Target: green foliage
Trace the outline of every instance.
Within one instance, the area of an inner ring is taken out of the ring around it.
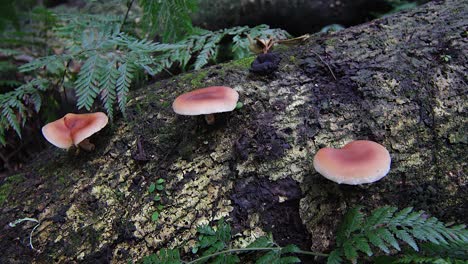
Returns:
[[[401,252],[400,241],[404,242],[416,251],[420,250],[415,240],[425,241],[438,246],[446,247],[454,243],[462,243],[466,244],[468,241],[468,232],[463,225],[448,227],[434,217],[428,218],[422,211],[416,212],[410,207],[397,212],[397,208],[387,206],[376,209],[366,218],[359,208],[354,208],[348,211],[344,218],[343,222],[338,230],[336,240],[337,244],[337,248],[331,252],[328,259],[328,263],[341,263],[344,258],[351,261],[353,263],[357,263],[359,252],[365,253],[368,256],[372,256],[373,252],[372,247],[379,249],[389,255],[392,248]]]
[[[120,31],[119,25],[116,18],[89,15],[78,18],[65,16],[69,22],[56,29],[57,35],[63,38],[67,48],[64,54],[43,57],[21,66],[20,70],[24,72],[45,68],[53,74],[60,74],[66,70],[65,66],[72,60],[81,64],[81,68],[74,83],[77,97],[77,105],[79,109],[83,108],[90,110],[99,95],[107,114],[112,118],[114,104],[118,104],[120,110],[125,113],[129,89],[136,76],[137,71],[143,69],[152,75],[159,72],[165,67],[159,63],[166,63],[157,60],[154,54],[168,52],[181,47],[177,45],[156,43],[146,40],[140,40]]]
[[[178,0],[158,1],[140,0],[139,3],[143,10],[143,20],[140,24],[145,28],[151,37],[153,33],[158,33],[164,41],[179,41],[174,44],[163,44],[133,37],[130,33],[121,31],[127,28],[121,11],[121,15],[102,14],[91,14],[96,8],[88,10],[89,14],[77,13],[56,14],[43,7],[34,7],[20,23],[25,26],[23,31],[10,31],[0,36],[5,46],[26,45],[33,47],[30,54],[42,54],[46,55],[21,66],[19,71],[35,76],[39,79],[46,78],[56,85],[52,88],[62,91],[72,89],[76,96],[78,109],[92,110],[98,100],[112,120],[116,106],[125,115],[128,94],[132,85],[142,72],[153,75],[172,68],[193,69],[197,70],[210,63],[218,61],[220,52],[229,53],[228,57],[237,59],[250,55],[247,35],[264,38],[271,37],[279,39],[288,37],[286,31],[271,29],[264,24],[253,28],[245,27],[237,27],[213,32],[205,30],[193,28],[189,16],[196,8],[196,0]],[[15,122],[14,115],[19,119],[26,120],[24,109],[8,107],[1,113],[4,120],[0,125],[2,136],[7,129],[12,128],[20,135],[21,126]],[[18,81],[1,78],[0,85],[13,88],[21,85]],[[25,54],[10,48],[1,48],[0,53],[9,56]],[[0,72],[14,69],[13,65],[7,61],[0,63]],[[50,56],[52,50],[49,43],[54,43],[56,53]],[[130,10],[132,1],[127,1],[127,16]],[[133,27],[132,32],[136,33],[141,31]],[[119,8],[124,1],[120,1]]]
[[[16,132],[19,137],[21,137],[21,128],[26,122],[30,114],[29,110],[32,109],[37,113],[41,107],[42,101],[41,96],[41,92],[46,90],[48,87],[48,82],[44,80],[36,79],[28,83],[21,85],[14,90],[0,95],[0,109],[1,113],[0,118],[0,145],[6,145],[5,136],[5,131],[11,128]]]
[[[217,252],[221,251],[227,247],[231,239],[231,228],[223,219],[219,219],[216,230],[209,226],[205,225],[198,228],[198,233],[200,234],[198,244],[192,252],[197,252],[203,249],[202,257],[205,257]],[[217,256],[214,260],[215,263],[223,262],[236,263],[238,262],[238,257],[235,255],[226,254],[222,254]],[[199,262],[204,263],[205,261]]]
[[[154,197],[153,196],[153,200],[157,205],[157,209],[156,211],[152,213],[151,217],[152,221],[157,221],[159,218],[160,212],[163,208],[163,206],[161,203],[161,198],[160,194],[156,193]],[[153,194],[156,190],[160,192],[164,190],[164,186],[165,180],[161,178],[157,180],[156,183],[151,183],[149,187],[148,188],[148,192],[151,194]]]
[[[139,0],[139,3],[143,10],[143,28],[149,35],[151,38],[156,33],[161,35],[163,42],[174,42],[183,39],[186,35],[191,33],[193,29],[190,14],[196,10],[197,6],[197,0],[166,0],[162,1],[146,0]]]
[[[14,5],[14,1],[0,1],[0,32],[5,30],[6,27],[11,24],[12,25],[17,28],[19,28],[19,19]]]
[[[144,257],[141,263],[144,264],[178,264],[182,263],[178,249],[172,249],[174,250],[168,249],[162,249],[156,254],[152,254],[146,257]]]
[[[375,258],[376,263],[388,264],[393,263],[425,263],[458,264],[465,263],[468,258],[468,232],[463,225],[448,227],[433,217],[427,218],[424,212],[413,212],[413,208],[406,208],[400,211],[393,207],[386,206],[376,209],[368,216],[364,215],[359,208],[353,208],[347,212],[337,232],[337,248],[329,254],[325,254],[300,250],[296,245],[289,245],[281,248],[274,242],[271,235],[259,237],[245,248],[231,248],[231,227],[222,218],[218,222],[216,228],[207,225],[199,226],[198,231],[199,236],[197,244],[192,250],[193,254],[200,256],[194,260],[185,262],[181,260],[177,249],[172,250],[164,249],[160,252],[144,258],[141,262],[146,264],[159,263],[240,263],[240,255],[257,252],[256,255],[249,254],[249,261],[254,257],[256,264],[275,264],[300,263],[300,258],[289,254],[304,254],[316,256],[327,256],[327,263],[339,264],[346,260],[357,263],[359,251],[371,256],[373,255],[373,248],[378,248],[386,253],[390,253],[390,248],[400,251],[400,241],[404,242],[415,250],[400,257],[382,256]],[[422,244],[420,249],[414,240],[428,241]],[[164,259],[169,259],[173,262],[164,262]],[[169,258],[168,254],[175,257]]]
[[[259,254],[256,259],[256,264],[280,264],[299,263],[300,259],[294,256],[290,256],[290,254],[299,253],[309,253],[300,250],[297,246],[293,245],[282,247],[277,246],[272,239],[271,235],[259,237],[245,248],[237,249],[230,248],[231,240],[231,226],[225,222],[224,219],[220,219],[215,228],[207,225],[200,226],[198,229],[199,236],[197,246],[192,249],[192,253],[196,254],[200,253],[198,258],[189,262],[184,262],[181,260],[177,249],[172,250],[168,249],[162,249],[159,253],[144,257],[141,263],[147,264],[172,263],[224,263],[226,264],[241,263],[238,253],[265,252],[267,253]],[[168,255],[176,257],[167,257]]]
[[[249,43],[247,36],[248,34],[253,38],[265,38],[272,37],[276,39],[284,39],[290,36],[286,31],[279,29],[271,29],[266,25],[261,25],[251,28],[247,26],[229,28],[216,31],[198,30],[199,32],[190,36],[177,43],[185,48],[176,51],[173,61],[177,61],[182,68],[186,69],[191,59],[195,57],[195,61],[193,64],[193,68],[197,70],[208,64],[211,61],[215,63],[221,48],[220,43],[223,39],[228,38],[232,39],[232,45],[230,45],[229,52],[234,59],[238,59],[250,56]]]

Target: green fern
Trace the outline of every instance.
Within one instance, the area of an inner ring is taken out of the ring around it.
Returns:
[[[201,252],[200,256],[194,260],[185,262],[181,260],[177,249],[172,250],[168,249],[163,249],[157,254],[151,254],[150,256],[144,257],[140,263],[147,264],[159,264],[174,263],[172,264],[186,263],[190,264],[197,263],[219,263],[228,264],[241,263],[238,254],[244,253],[261,252],[267,252],[258,255],[255,264],[282,264],[299,263],[300,259],[289,254],[297,253],[301,254],[324,255],[311,252],[301,251],[296,245],[290,245],[283,247],[279,247],[273,240],[271,235],[259,237],[245,248],[236,249],[230,248],[231,240],[231,226],[225,222],[224,219],[220,219],[217,224],[216,228],[205,225],[199,227],[198,232],[199,236],[197,246],[192,249],[192,253],[196,254]]]
[[[413,212],[413,208],[409,207],[397,212],[397,208],[386,206],[374,210],[369,217],[365,218],[359,208],[354,208],[348,211],[337,233],[337,248],[331,252],[328,258],[328,263],[341,263],[344,258],[356,263],[359,256],[358,252],[362,252],[369,256],[373,255],[372,247],[378,248],[389,255],[391,248],[401,252],[399,239],[404,242],[416,251],[420,251],[416,241],[417,240],[428,242],[438,245],[446,245],[452,243],[464,243],[468,242],[468,232],[463,225],[448,227],[434,217],[427,218],[423,211]]]
[[[197,6],[197,0],[166,0],[162,1],[146,0],[140,0],[139,3],[143,10],[143,21],[144,29],[151,37],[157,32],[162,38],[163,42],[172,42],[180,40],[186,35],[191,33],[193,28],[190,14],[196,10]]]
[[[109,17],[90,21],[97,16],[88,15],[79,20],[73,17],[66,16],[68,24],[64,24],[56,30],[58,36],[62,37],[68,48],[65,54],[43,57],[21,66],[20,70],[24,72],[38,70],[43,68],[56,74],[66,70],[64,66],[73,59],[78,64],[81,60],[82,65],[75,81],[75,91],[77,98],[77,105],[79,109],[83,108],[90,110],[99,96],[107,113],[112,118],[114,113],[113,106],[117,102],[120,110],[125,114],[129,89],[134,79],[136,71],[143,69],[152,74],[156,74],[165,68],[159,64],[157,53],[161,54],[181,48],[180,45],[170,44],[160,44],[145,40],[140,40],[120,31],[116,18]]]
[[[12,128],[21,139],[21,128],[25,123],[29,115],[28,110],[32,109],[37,113],[41,107],[42,102],[41,97],[41,92],[46,90],[48,87],[48,81],[36,79],[18,87],[14,90],[0,95],[0,109],[1,113],[0,118],[0,144],[4,146],[6,143],[5,134],[8,129]]]
[[[196,58],[193,67],[196,71],[211,62],[216,62],[220,47],[220,42],[228,36],[232,38],[232,43],[230,51],[234,59],[240,59],[251,55],[249,48],[249,42],[247,36],[248,34],[253,38],[267,38],[271,37],[277,39],[284,39],[290,36],[286,31],[279,29],[271,29],[266,25],[260,25],[252,28],[246,26],[240,27],[236,27],[214,31],[203,30],[199,29],[197,34],[194,34],[177,43],[178,44],[186,48],[179,50],[170,59],[171,62],[177,62],[184,70],[188,66],[191,58]]]
[[[172,249],[174,250],[168,249],[162,249],[156,254],[152,254],[143,258],[144,259],[140,262],[143,264],[180,264],[182,263],[178,249]]]

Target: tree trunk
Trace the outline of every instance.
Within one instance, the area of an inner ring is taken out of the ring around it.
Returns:
[[[467,223],[467,178],[466,174],[467,124],[467,1],[433,1],[419,8],[335,33],[314,35],[306,44],[277,51],[283,59],[276,74],[262,77],[250,74],[243,60],[212,67],[163,81],[134,92],[128,106],[127,120],[121,119],[90,140],[97,145],[95,152],[75,155],[51,148],[41,154],[24,173],[9,177],[0,187],[4,200],[0,216],[2,228],[0,243],[2,263],[100,263],[105,262],[126,263],[165,247],[182,247],[186,253],[196,242],[196,227],[223,217],[232,225],[237,245],[242,245],[265,233],[272,232],[275,240],[281,245],[293,243],[306,250],[326,251],[333,248],[335,229],[344,212],[358,203],[368,210],[385,205],[425,210],[442,220]],[[312,167],[312,156],[323,146],[339,147],[355,139],[369,139],[384,145],[391,152],[392,164],[390,174],[377,183],[360,186],[339,185],[323,178]],[[170,106],[176,96],[191,89],[215,85],[231,86],[239,92],[243,107],[232,112],[217,115],[215,126],[206,125],[203,117],[177,116]],[[31,239],[38,252],[29,249],[29,234],[34,224],[28,223],[12,228],[7,223],[23,217],[33,217],[42,221]],[[160,178],[165,179],[165,189],[149,194],[148,187]],[[151,214],[160,211],[159,220],[151,221]],[[156,192],[162,197],[161,203],[153,200]]]
[[[390,10],[390,6],[386,0],[344,0],[340,1],[332,0],[311,1],[303,0],[219,0],[215,1],[207,0],[200,0],[198,11],[192,15],[195,26],[196,25],[212,30],[220,29],[235,26],[242,26],[246,25],[253,26],[264,24],[284,29],[294,35],[301,35],[307,33],[316,32],[326,25],[335,24],[340,24],[346,26],[354,25],[365,22],[369,20],[378,13],[385,13]]]

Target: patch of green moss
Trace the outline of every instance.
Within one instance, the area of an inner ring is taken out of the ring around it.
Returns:
[[[206,78],[208,74],[208,71],[206,70],[203,70],[192,73],[188,73],[180,77],[183,82],[190,82],[192,88],[199,88],[203,86],[202,80]]]
[[[290,56],[289,59],[290,62],[294,64],[297,62],[297,58],[294,56]]]
[[[240,59],[233,61],[230,63],[232,66],[236,66],[243,69],[248,69],[250,68],[252,63],[255,59],[256,56],[251,56],[249,57],[248,57]]]
[[[6,183],[0,186],[0,207],[4,203],[10,193],[11,189],[11,184]]]
[[[337,41],[337,39],[335,38],[330,38],[328,39],[324,42],[326,46],[333,46],[331,47],[335,46],[335,45]]]
[[[23,174],[17,174],[15,175],[9,176],[9,177],[5,179],[5,181],[0,187],[0,205],[4,205],[3,204],[6,200],[11,192],[12,189],[14,184],[22,182],[24,179],[24,178]]]

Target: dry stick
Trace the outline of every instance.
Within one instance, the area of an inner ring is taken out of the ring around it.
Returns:
[[[131,0],[131,2],[127,2],[127,10],[124,18],[120,26],[119,30],[120,32],[125,23],[128,17],[130,11],[132,7],[135,0]]]
[[[65,103],[68,104],[68,96],[67,96],[65,88],[64,83],[68,69],[68,68],[70,64],[72,59],[69,59],[66,64],[65,67],[62,77],[57,83],[56,86],[58,90],[59,85],[63,87],[63,92]]]
[[[332,75],[336,82],[337,79],[328,63],[325,62],[320,55],[312,50],[309,50],[313,53],[322,61],[322,63],[326,65]]]

